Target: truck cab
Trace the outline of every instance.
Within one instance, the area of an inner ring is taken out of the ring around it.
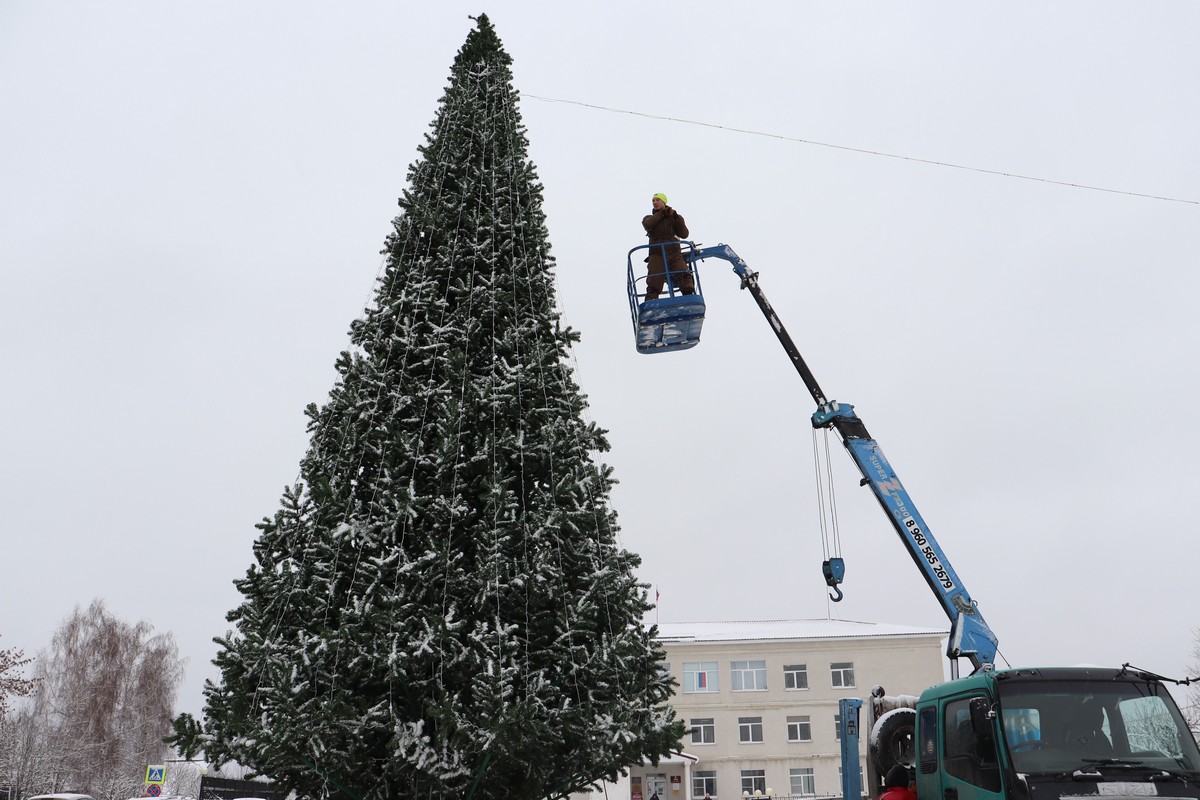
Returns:
[[[1084,797],[1144,798],[1149,797],[1200,798],[1200,751],[1171,695],[1156,676],[1128,668],[1116,669],[1082,667],[985,671],[926,689],[917,700],[916,716],[915,769],[918,796],[923,800],[1053,800]]]

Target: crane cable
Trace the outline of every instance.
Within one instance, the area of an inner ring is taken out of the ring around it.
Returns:
[[[826,583],[835,594],[829,594],[832,602],[839,602],[844,595],[838,587],[844,575],[844,562],[841,555],[840,534],[829,444],[829,430],[823,427],[819,437],[817,428],[812,428],[813,448],[818,510],[823,562],[822,568]]]

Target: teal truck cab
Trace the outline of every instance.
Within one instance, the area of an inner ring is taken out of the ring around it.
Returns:
[[[1158,676],[1131,668],[1076,667],[983,671],[926,689],[917,700],[914,764],[918,798],[933,800],[1062,800],[1070,798],[1200,798],[1200,751],[1175,702]]]

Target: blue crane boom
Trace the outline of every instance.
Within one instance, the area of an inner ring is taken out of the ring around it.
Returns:
[[[688,242],[689,269],[707,257],[728,261],[754,298],[816,403],[811,419],[814,428],[835,429],[908,552],[952,623],[947,651],[953,680],[926,688],[919,696],[886,697],[881,686],[872,691],[869,750],[876,772],[867,791],[877,789],[880,777],[899,766],[910,768],[919,798],[950,800],[1052,800],[1109,795],[1160,796],[1169,782],[1171,796],[1200,800],[1200,749],[1161,677],[1126,665],[1116,669],[1102,667],[994,669],[998,642],[888,461],[850,404],[829,401],[758,284],[757,276],[727,244],[699,249]],[[839,702],[843,798],[867,793],[859,783],[859,700],[844,698]],[[698,339],[697,335],[664,335],[651,345],[658,348],[693,346]],[[841,579],[840,558],[825,563],[826,582],[833,588]],[[958,659],[967,658],[974,667],[971,676],[958,677]]]
[[[759,286],[756,273],[726,244],[693,249],[692,261],[717,258],[728,261],[741,280],[741,288],[749,290],[817,405],[812,421],[814,428],[834,428],[863,477],[861,483],[869,487],[951,622],[951,631],[947,648],[952,677],[958,678],[958,658],[969,659],[974,673],[994,665],[998,646],[997,637],[988,625],[876,441],[870,436],[863,421],[855,414],[853,405],[828,400],[786,329]]]

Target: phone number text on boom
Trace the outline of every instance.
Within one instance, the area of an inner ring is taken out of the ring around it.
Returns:
[[[912,517],[904,518],[904,524],[921,554],[930,565],[935,576],[944,589],[953,590],[955,585],[942,565],[936,553]]]

